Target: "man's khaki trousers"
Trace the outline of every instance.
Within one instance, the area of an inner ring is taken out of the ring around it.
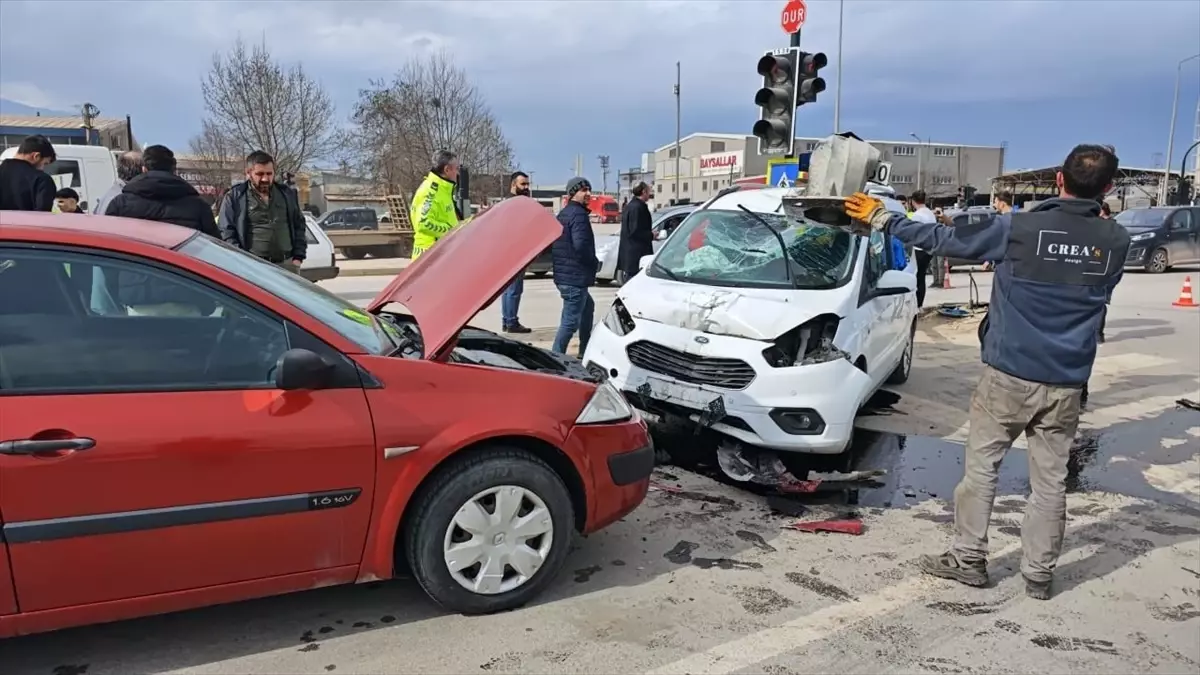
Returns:
[[[1021,529],[1023,556],[1021,569],[1025,577],[1034,581],[1049,581],[1061,551],[1065,524],[1067,463],[1080,416],[1080,387],[1044,385],[1014,377],[988,366],[971,398],[968,441],[965,448],[964,477],[955,490],[955,538],[951,551],[961,563],[985,561],[987,556],[987,534],[996,491],[999,465],[1012,444],[1023,432],[1027,438],[1031,494],[1028,500]]]

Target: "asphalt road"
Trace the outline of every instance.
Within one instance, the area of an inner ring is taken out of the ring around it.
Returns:
[[[980,370],[973,325],[929,319],[921,326],[913,375],[892,405],[860,421],[875,431],[859,434],[857,466],[889,470],[883,487],[862,491],[857,509],[868,528],[863,536],[805,534],[782,529],[794,519],[772,513],[761,497],[690,471],[665,466],[643,508],[610,529],[577,542],[564,574],[541,601],[525,609],[496,616],[468,618],[439,612],[410,580],[338,588],[0,642],[0,673],[107,674],[153,672],[224,673],[773,673],[1179,673],[1200,671],[1200,415],[1174,406],[1175,398],[1200,398],[1200,311],[1171,307],[1186,271],[1156,276],[1129,274],[1116,293],[1092,384],[1092,399],[1072,464],[1066,545],[1052,601],[1026,599],[1018,573],[1020,516],[1028,489],[1025,453],[1018,448],[1004,461],[992,533],[992,588],[975,590],[921,576],[914,558],[945,546],[951,522],[949,498],[960,473],[967,396]],[[558,299],[549,280],[530,280],[521,319],[543,339],[557,319]],[[363,304],[387,281],[378,277],[328,281],[325,286]],[[931,291],[930,302],[965,299],[966,274],[954,274],[955,289]],[[836,501],[811,505],[805,519],[850,509]],[[477,317],[476,326],[498,328],[495,306]],[[614,291],[596,289],[598,320]],[[986,299],[990,275],[975,275]]]

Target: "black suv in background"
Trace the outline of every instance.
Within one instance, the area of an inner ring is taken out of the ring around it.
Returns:
[[[1131,244],[1125,263],[1125,268],[1143,268],[1150,273],[1162,273],[1174,265],[1200,263],[1200,207],[1194,206],[1158,207],[1128,209],[1117,214],[1114,219],[1126,228],[1131,237]]]
[[[350,207],[334,210],[328,212],[318,220],[318,225],[324,230],[379,230],[378,217],[374,209],[366,207]]]

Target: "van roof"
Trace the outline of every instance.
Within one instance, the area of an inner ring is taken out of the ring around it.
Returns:
[[[56,155],[61,158],[88,158],[111,157],[114,151],[106,147],[101,146],[79,145],[71,145],[59,144],[54,146]],[[14,157],[17,153],[17,147],[11,147],[0,153],[0,159],[8,159]]]

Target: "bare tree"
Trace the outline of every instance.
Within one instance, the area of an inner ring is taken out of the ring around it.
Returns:
[[[319,83],[308,75],[299,64],[286,68],[274,59],[264,44],[250,49],[239,39],[227,54],[215,54],[209,72],[201,82],[207,116],[200,137],[202,143],[230,150],[236,155],[244,155],[253,150],[264,150],[274,157],[280,172],[295,172],[314,159],[326,157],[332,150],[335,136],[335,108],[329,96]]]
[[[356,128],[346,136],[346,149],[353,153],[353,162],[363,174],[373,178],[390,192],[412,193],[429,170],[433,154],[441,148],[456,153],[472,175],[472,200],[481,202],[507,188],[507,180],[492,180],[510,171],[513,165],[513,152],[498,123],[477,89],[445,52],[410,61],[396,73],[390,83],[380,80],[371,81],[369,87],[360,91],[351,119]]]
[[[242,164],[245,153],[243,147],[235,141],[225,136],[210,121],[205,121],[201,132],[190,140],[189,147],[191,155],[188,168],[180,173],[202,193],[218,201],[228,189]]]

